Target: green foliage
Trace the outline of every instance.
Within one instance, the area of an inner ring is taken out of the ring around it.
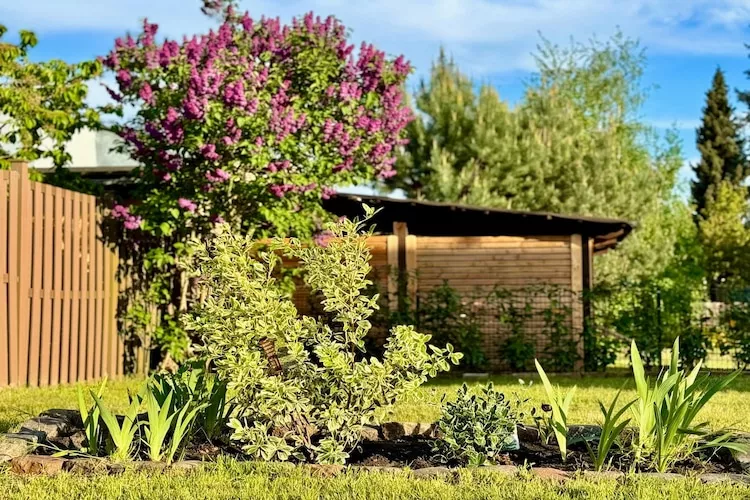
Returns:
[[[79,411],[84,428],[84,432],[86,437],[86,447],[80,451],[95,456],[99,453],[100,429],[100,413],[99,406],[95,401],[92,407],[87,407],[82,388],[78,386],[78,401]],[[97,392],[97,397],[101,398],[106,387],[107,380],[105,377]]]
[[[146,395],[147,420],[144,427],[145,441],[148,447],[148,456],[151,461],[161,461],[163,454],[163,448],[168,434],[172,427],[172,422],[176,415],[172,410],[172,400],[173,392],[169,393],[161,405],[158,401],[153,392],[149,391]]]
[[[692,197],[697,217],[702,216],[714,197],[718,195],[721,183],[726,182],[733,187],[740,189],[749,172],[744,150],[744,142],[741,135],[741,125],[734,115],[734,108],[729,104],[728,90],[723,71],[718,67],[713,77],[711,88],[707,91],[701,126],[697,129],[697,147],[701,155],[700,161],[692,167],[696,177],[692,184]],[[747,194],[747,188],[742,188],[743,199]]]
[[[195,419],[195,428],[200,429],[206,439],[212,441],[221,437],[229,422],[230,416],[234,409],[234,404],[227,398],[227,384],[216,375],[207,371],[203,361],[193,361],[182,365],[176,373],[154,374],[149,383],[150,392],[155,396],[159,404],[163,404],[167,397],[173,397],[172,410],[174,412],[189,406],[191,411],[196,408],[198,409]]]
[[[649,457],[655,469],[663,473],[677,461],[701,449],[724,448],[741,451],[748,449],[743,445],[732,441],[733,433],[727,432],[712,436],[706,443],[698,440],[709,436],[706,422],[694,423],[696,417],[706,404],[719,392],[728,387],[741,372],[737,371],[721,379],[709,379],[708,375],[698,378],[702,362],[698,363],[689,373],[679,369],[680,347],[679,338],[674,341],[669,368],[656,379],[653,386],[645,375],[644,368],[635,341],[631,347],[631,357],[638,398],[633,408],[638,430],[637,438],[634,443],[636,464]]]
[[[141,424],[137,419],[139,410],[141,403],[139,397],[130,397],[130,403],[122,419],[122,423],[118,422],[118,418],[108,409],[99,396],[90,391],[93,398],[99,411],[101,419],[105,426],[108,432],[108,438],[106,450],[112,459],[119,461],[127,460],[132,457],[134,443],[136,442],[136,435]]]
[[[519,412],[520,402],[513,403],[507,399],[503,393],[495,390],[491,382],[479,390],[478,394],[472,394],[465,383],[458,389],[455,401],[443,403],[441,416],[437,423],[437,427],[442,436],[435,441],[433,450],[446,462],[454,461],[471,466],[478,466],[494,462],[498,454],[512,446],[518,421],[523,417]]]
[[[407,125],[409,141],[397,163],[398,175],[388,180],[388,187],[403,188],[410,197],[506,208],[617,217],[637,222],[637,228],[619,249],[597,262],[597,281],[610,283],[659,275],[674,257],[675,241],[687,210],[685,203],[673,193],[677,173],[683,162],[679,140],[673,130],[662,137],[644,123],[641,110],[648,93],[641,80],[647,62],[640,46],[619,33],[606,42],[572,43],[570,47],[560,47],[543,40],[536,55],[537,77],[529,82],[522,100],[512,110],[491,85],[476,85],[442,52],[432,68],[429,80],[422,82],[413,100],[421,118]]]
[[[567,427],[569,408],[576,390],[575,386],[564,394],[559,387],[557,389],[553,388],[544,370],[538,361],[535,358],[535,364],[544,388],[551,410],[548,415],[543,416],[547,429],[551,430],[555,437],[563,461],[567,460],[567,443],[568,425]]]
[[[70,161],[70,155],[64,148],[74,133],[86,127],[95,128],[99,125],[99,114],[87,106],[85,101],[88,91],[87,82],[101,74],[102,67],[99,61],[88,61],[72,64],[59,60],[33,62],[29,56],[30,49],[36,46],[37,40],[35,33],[23,30],[19,32],[19,43],[14,43],[1,39],[7,34],[7,28],[0,24],[0,112],[3,116],[3,123],[0,127],[0,168],[8,168],[12,158],[30,161],[46,158],[56,167],[61,167]]]
[[[744,370],[750,363],[750,304],[746,302],[733,302],[726,305],[725,309],[721,314],[721,323],[725,325],[724,334],[719,342],[719,346],[723,354],[731,353],[736,361],[739,368]]]
[[[486,364],[486,358],[483,351],[483,337],[478,320],[478,316],[471,308],[472,297],[462,297],[459,292],[444,281],[443,284],[430,290],[427,294],[421,297],[418,306],[418,315],[416,323],[420,329],[430,333],[432,337],[431,343],[435,345],[442,345],[449,343],[463,354],[460,366],[464,369],[482,369]]]
[[[699,233],[705,254],[707,274],[713,285],[727,283],[732,285],[743,284],[750,281],[750,260],[747,249],[750,244],[750,230],[745,225],[748,215],[747,188],[743,186],[735,186],[726,180],[715,186],[715,191],[698,220]]]
[[[542,331],[546,344],[544,351],[548,368],[558,372],[569,372],[575,370],[575,364],[579,360],[578,347],[578,341],[572,330],[572,307],[561,300],[561,291],[554,286],[546,290],[547,305],[543,309],[541,313],[544,321]],[[572,301],[579,300],[579,297],[572,297]]]
[[[501,355],[512,371],[521,372],[526,371],[535,354],[535,349],[533,343],[526,339],[526,324],[533,316],[533,305],[529,295],[525,294],[519,299],[511,290],[495,289],[493,298],[497,299],[497,320],[508,332],[509,336],[501,346],[500,351]]]
[[[273,272],[280,258],[275,252],[259,251],[258,244],[250,237],[236,235],[226,225],[207,243],[197,242],[192,248],[195,257],[189,271],[205,285],[206,300],[185,317],[185,328],[203,337],[206,354],[227,386],[243,416],[231,422],[235,438],[243,441],[245,450],[255,457],[284,459],[292,456],[322,463],[342,463],[359,440],[359,427],[373,420],[378,409],[391,404],[461,359],[449,344],[443,349],[428,345],[431,336],[417,333],[412,327],[394,326],[386,343],[382,359],[362,357],[365,337],[371,326],[369,318],[377,306],[377,298],[361,294],[369,284],[367,276],[370,271],[367,233],[359,234],[364,223],[345,220],[326,226],[332,236],[322,245],[307,246],[297,239],[275,241],[272,249],[300,262],[306,286],[322,296],[321,304],[329,318],[299,317],[290,297],[279,288]],[[285,430],[285,440],[274,439],[268,434],[273,430]],[[367,218],[374,212],[365,206]]]
[[[607,459],[609,456],[612,446],[619,443],[619,439],[624,429],[630,421],[630,419],[620,420],[624,414],[635,402],[635,399],[616,411],[617,402],[620,396],[622,391],[619,390],[607,409],[600,401],[598,403],[603,416],[603,420],[600,437],[595,451],[587,440],[585,442],[596,471],[601,471],[608,463]]]

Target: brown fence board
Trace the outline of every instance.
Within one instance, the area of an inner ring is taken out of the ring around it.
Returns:
[[[19,176],[17,172],[8,172],[9,188],[8,219],[8,236],[6,240],[8,244],[8,272],[9,276],[8,301],[9,345],[9,385],[15,385],[19,383],[18,375],[19,371],[19,342],[20,338],[19,313],[19,279],[20,263],[18,242],[19,238],[20,210],[19,197]]]
[[[88,265],[88,279],[86,287],[87,302],[86,306],[88,315],[87,326],[86,369],[86,379],[90,380],[94,378],[94,360],[95,338],[96,332],[95,317],[96,301],[95,296],[96,280],[95,269],[96,251],[95,246],[96,242],[95,223],[95,206],[93,202],[93,198],[87,197],[84,204],[86,212],[87,235],[88,239],[87,249],[88,257],[87,261]]]
[[[19,176],[19,207],[21,220],[19,236],[19,283],[18,287],[19,299],[19,312],[18,371],[18,384],[25,384],[28,378],[29,367],[30,313],[31,263],[27,260],[32,253],[32,232],[28,230],[32,219],[32,196],[31,183],[28,177],[28,167],[24,164],[16,164],[12,167],[17,169]]]
[[[65,193],[72,198],[72,212],[70,218],[72,243],[71,248],[72,270],[71,291],[70,352],[69,356],[70,362],[70,381],[85,380],[85,337],[81,336],[83,332],[81,324],[85,319],[85,314],[81,315],[81,269],[85,267],[85,261],[82,256],[82,242],[85,229],[81,221],[81,202],[79,193]]]
[[[31,238],[31,259],[32,263],[31,274],[32,287],[29,292],[30,302],[30,320],[28,366],[28,384],[34,386],[39,385],[39,362],[41,354],[41,319],[42,313],[41,309],[42,303],[42,254],[44,246],[43,220],[44,214],[42,184],[32,183],[30,191],[32,195],[33,210],[31,214],[30,226]]]
[[[0,385],[8,385],[10,380],[9,373],[9,327],[8,323],[9,319],[9,303],[8,290],[10,282],[7,265],[9,238],[5,238],[5,240],[0,240]],[[0,171],[0,236],[8,235],[8,204],[9,172],[5,171]]]
[[[40,385],[45,386],[50,383],[51,355],[52,343],[52,312],[53,296],[55,289],[53,263],[53,257],[55,246],[53,238],[53,221],[55,216],[54,199],[51,186],[43,185],[43,207],[44,213],[43,228],[44,238],[42,275],[43,279],[41,342],[40,363]]]
[[[104,302],[104,245],[98,244],[103,240],[94,198],[89,199],[90,207],[91,222],[93,226],[91,231],[94,242],[91,249],[95,250],[95,279],[93,288],[95,303],[95,323],[93,349],[93,378],[99,378],[102,374],[102,355],[104,347],[104,314],[103,310]]]
[[[61,190],[57,188],[47,188],[52,192],[54,199],[54,207],[53,228],[54,238],[53,267],[53,287],[54,291],[52,308],[53,312],[52,327],[51,365],[50,370],[50,384],[57,384],[61,379],[62,366],[61,361],[61,345],[63,306],[63,278],[64,256],[68,250],[64,248],[64,214],[63,210],[64,206]],[[67,381],[67,363],[64,368],[64,377]]]

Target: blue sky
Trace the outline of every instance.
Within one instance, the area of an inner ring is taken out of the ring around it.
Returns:
[[[566,43],[571,36],[583,41],[594,35],[603,40],[620,28],[628,37],[638,38],[646,49],[649,61],[644,83],[657,85],[643,111],[643,118],[660,128],[676,125],[683,140],[686,159],[690,161],[697,157],[694,140],[706,89],[717,66],[723,67],[731,88],[750,88],[743,72],[750,67],[744,43],[750,41],[750,0],[325,0],[243,0],[240,5],[256,17],[263,15],[281,16],[285,20],[311,10],[321,15],[335,14],[351,29],[353,41],[367,40],[392,54],[405,54],[417,68],[412,84],[427,72],[441,45],[455,58],[461,68],[477,80],[494,84],[502,96],[512,101],[517,100],[533,67],[531,55],[541,33],[553,42]],[[41,39],[34,58],[61,58],[71,62],[107,53],[115,37],[137,29],[143,16],[160,24],[163,33],[173,37],[204,31],[210,24],[199,12],[200,0],[8,0],[0,4],[0,21],[13,31],[22,28],[35,30]],[[98,85],[91,94],[92,102],[101,102],[106,96]]]

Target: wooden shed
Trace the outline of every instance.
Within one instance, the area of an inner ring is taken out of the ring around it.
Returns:
[[[560,302],[570,309],[570,327],[576,339],[580,355],[576,367],[581,369],[583,360],[583,323],[587,310],[584,292],[593,285],[594,274],[593,255],[612,249],[630,233],[633,225],[621,220],[478,207],[372,196],[339,194],[326,201],[325,208],[338,216],[356,217],[362,214],[362,202],[379,209],[373,221],[377,233],[371,240],[372,260],[374,279],[381,290],[387,291],[389,307],[397,307],[399,294],[408,294],[413,304],[432,289],[445,283],[467,297],[481,297],[481,292],[500,287],[505,290],[528,290],[531,286],[558,290]],[[508,334],[488,317],[483,321],[484,345],[491,370],[501,370],[506,368],[497,353],[497,347]],[[544,351],[547,340],[540,334],[543,327],[530,321],[529,335],[535,339],[537,352]],[[486,305],[476,304],[485,315],[492,316],[496,312],[487,310]],[[400,291],[398,274],[408,278]]]

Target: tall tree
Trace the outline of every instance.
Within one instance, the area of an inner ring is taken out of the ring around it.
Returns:
[[[734,115],[734,111],[728,100],[728,90],[724,74],[718,67],[713,77],[711,88],[706,92],[706,102],[703,112],[702,124],[697,130],[697,147],[701,155],[700,161],[692,167],[696,178],[692,183],[692,196],[696,209],[696,218],[703,213],[721,183],[725,181],[735,186],[740,186],[749,174],[747,160],[743,152],[743,141],[740,134],[740,126]]]
[[[476,88],[443,53],[435,64],[429,81],[421,83],[414,100],[420,118],[407,127],[410,141],[397,163],[397,173],[389,186],[402,188],[412,197],[526,210],[541,210],[625,218],[639,223],[639,229],[618,252],[612,253],[598,267],[599,277],[611,280],[656,274],[666,266],[677,232],[670,229],[682,223],[668,218],[683,215],[673,191],[682,158],[680,144],[673,133],[661,138],[640,120],[640,110],[648,94],[641,81],[646,59],[638,43],[618,34],[609,41],[560,47],[544,41],[537,52],[537,77],[528,83],[523,99],[512,110],[489,85]]]

